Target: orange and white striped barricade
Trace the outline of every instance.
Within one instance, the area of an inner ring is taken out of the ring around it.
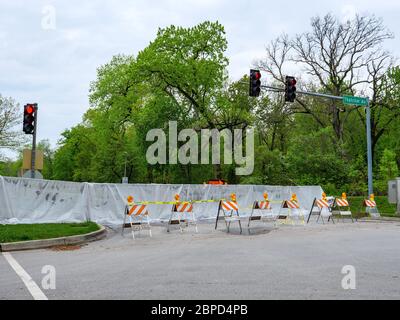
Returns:
[[[290,221],[294,223],[293,217],[297,216],[299,221],[301,218],[301,224],[305,224],[304,214],[302,213],[298,199],[296,194],[293,194],[290,200],[283,200],[280,208],[278,218],[277,220],[282,223],[286,223]],[[287,214],[282,214],[282,209],[288,209],[288,210]]]
[[[369,198],[370,199],[365,199],[363,202],[363,206],[365,209],[366,213],[367,213],[372,217],[380,217],[379,211],[378,211],[376,202],[374,194],[371,194]]]
[[[217,215],[216,220],[215,229],[217,229],[219,218],[220,220],[220,214],[222,210],[223,215],[222,218],[224,219],[227,229],[228,234],[230,231],[230,226],[232,222],[238,222],[240,230],[240,233],[242,233],[242,229],[240,217],[239,212],[239,207],[236,199],[236,195],[235,194],[231,194],[231,200],[220,200],[219,203]]]
[[[167,232],[170,232],[170,225],[178,225],[182,234],[183,230],[183,227],[187,227],[192,224],[195,228],[196,233],[198,233],[197,223],[193,208],[193,204],[190,202],[180,202],[180,195],[175,195],[175,202],[172,207],[170,218],[167,225]]]
[[[131,228],[132,236],[135,240],[135,231],[139,231],[147,229],[149,232],[150,237],[152,237],[152,234],[150,222],[149,213],[146,205],[142,204],[135,204],[132,196],[127,197],[128,202],[125,207],[124,218],[122,229],[122,236],[125,228]],[[127,217],[129,219],[127,224],[126,221]]]
[[[346,193],[343,192],[341,198],[336,198],[332,207],[332,215],[339,215],[342,219],[343,223],[344,221],[344,217],[350,217],[353,223],[354,223],[354,221],[351,210],[350,209],[349,201],[348,201]]]
[[[270,221],[274,222],[274,225],[276,223],[277,215],[274,215],[273,212],[272,208],[271,203],[268,198],[268,194],[264,193],[263,195],[264,199],[263,201],[254,201],[251,213],[249,217],[248,226],[249,231],[250,227],[251,221],[260,221],[265,223]]]
[[[321,199],[314,198],[310,212],[307,220],[307,224],[308,224],[312,215],[317,215],[318,217],[316,221],[318,224],[320,217],[323,223],[324,224],[325,224],[324,219],[324,215],[325,213],[328,217],[328,223],[331,219],[333,223],[335,223],[333,218],[332,215],[331,208],[332,202],[331,204],[326,195],[326,194],[327,193],[323,193]]]

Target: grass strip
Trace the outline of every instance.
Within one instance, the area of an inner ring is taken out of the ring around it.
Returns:
[[[99,230],[100,228],[95,222],[85,222],[83,223],[60,223],[38,224],[28,224],[6,225],[0,225],[0,243],[36,240],[55,238],[78,235],[89,233]]]

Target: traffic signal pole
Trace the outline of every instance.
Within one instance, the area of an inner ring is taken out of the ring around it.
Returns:
[[[371,128],[371,115],[369,98],[367,98],[366,115],[366,124],[367,144],[367,152],[368,172],[368,189],[369,195],[373,194],[373,182],[372,161],[372,149]]]
[[[325,98],[333,99],[342,101],[344,97],[318,93],[304,91],[298,90],[296,90],[296,93],[312,96],[320,97]],[[270,86],[262,85],[261,87],[268,90],[276,92],[284,92],[284,89]]]
[[[367,168],[368,174],[368,191],[369,195],[373,194],[373,180],[372,157],[372,149],[371,126],[371,114],[369,98],[367,98],[366,111],[366,124],[367,146],[367,164],[368,170]],[[343,101],[343,96],[337,96],[326,94],[310,92],[298,90],[296,93],[305,95],[318,97]],[[270,91],[277,92],[284,92],[285,90],[281,88],[273,87],[271,86],[261,85],[261,87]]]
[[[38,115],[37,117],[38,112],[38,108],[37,104],[34,104],[35,112],[35,116],[34,127],[32,143],[31,158],[31,178],[34,179],[35,177],[35,167],[36,149],[36,137],[37,125],[37,121]]]

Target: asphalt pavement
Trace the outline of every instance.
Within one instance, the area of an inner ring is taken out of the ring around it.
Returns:
[[[227,234],[222,226],[216,232],[212,224],[200,224],[198,235],[190,228],[180,235],[179,231],[168,232],[161,226],[153,227],[153,237],[149,238],[145,231],[133,241],[128,228],[122,238],[119,228],[108,229],[107,238],[70,251],[52,249],[12,252],[12,256],[49,299],[246,299],[400,299],[400,222],[363,222],[353,223],[347,222],[327,225],[289,226],[285,225],[275,228],[259,224],[249,236],[246,229],[240,235],[237,228],[232,228],[232,234]],[[0,254],[0,299],[34,299],[33,295],[4,255]],[[344,266],[354,266],[356,288],[347,290],[342,288],[342,280],[346,275],[341,272]],[[55,271],[55,288],[44,288],[42,281],[47,274],[43,266],[53,266]]]

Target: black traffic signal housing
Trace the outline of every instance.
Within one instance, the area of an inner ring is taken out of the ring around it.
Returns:
[[[297,82],[295,78],[291,76],[286,76],[285,87],[285,101],[288,102],[294,102],[296,97],[296,86]]]
[[[250,69],[250,74],[249,92],[249,96],[253,97],[257,97],[260,95],[261,91],[261,83],[260,78],[261,80],[261,74],[259,70]]]
[[[23,127],[23,132],[26,134],[34,134],[36,117],[37,105],[35,104],[26,104],[24,107]]]

